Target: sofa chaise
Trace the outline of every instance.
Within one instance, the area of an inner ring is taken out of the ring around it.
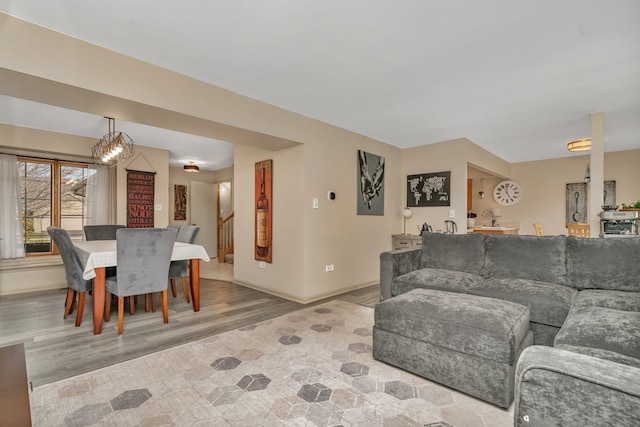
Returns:
[[[374,331],[374,356],[387,363],[407,369],[406,353],[386,349],[392,340],[376,338],[376,327],[380,336],[406,335],[401,329],[385,330],[385,319],[394,311],[385,303],[411,292],[447,292],[455,305],[456,294],[467,296],[455,308],[483,301],[472,298],[484,298],[514,303],[528,309],[529,328],[533,336],[533,345],[516,354],[515,385],[515,424],[524,426],[553,425],[640,425],[640,238],[581,238],[570,236],[520,236],[476,233],[463,235],[424,233],[422,248],[383,252],[380,257],[381,302],[378,306]],[[438,323],[429,319],[421,324],[428,329]],[[429,341],[432,335],[427,333],[420,340]],[[427,359],[423,363],[438,363]]]

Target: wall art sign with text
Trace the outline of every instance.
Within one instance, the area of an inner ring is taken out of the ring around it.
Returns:
[[[174,220],[185,221],[187,220],[187,185],[175,184],[174,187]]]
[[[154,227],[154,191],[155,172],[148,172],[127,170],[127,227],[132,228],[150,228]]]
[[[358,150],[358,184],[357,215],[365,215],[384,216],[384,180],[385,158],[377,155]]]
[[[451,171],[442,172],[419,174],[407,176],[407,206],[411,207],[450,206],[451,200],[450,192],[451,182]]]
[[[255,163],[255,259],[259,261],[272,262],[272,209],[273,205],[272,194],[272,160],[270,159]]]

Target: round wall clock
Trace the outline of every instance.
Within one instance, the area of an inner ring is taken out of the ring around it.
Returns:
[[[495,201],[500,204],[504,206],[510,206],[516,204],[520,199],[522,195],[522,191],[520,185],[514,181],[506,180],[501,182],[496,185],[493,191],[493,196]]]

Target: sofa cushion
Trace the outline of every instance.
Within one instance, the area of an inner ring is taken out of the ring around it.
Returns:
[[[377,304],[374,313],[375,326],[379,329],[455,351],[503,363],[513,364],[523,341],[529,332],[529,310],[522,305],[496,299],[428,289],[416,289]]]
[[[566,236],[540,236],[487,234],[486,239],[486,253],[484,273],[484,277],[511,278],[525,279],[566,285],[566,263],[565,259],[566,245]]]
[[[468,273],[443,269],[429,268],[424,268],[404,274],[393,279],[391,287],[391,292],[392,296],[399,295],[417,288],[445,290],[452,292],[469,293],[470,289],[482,286],[484,279],[480,276]]]
[[[423,238],[421,264],[421,268],[427,268],[444,269],[463,272],[480,275],[484,266],[485,248],[485,233],[458,234],[424,233]]]
[[[581,291],[564,324],[555,339],[554,346],[615,361],[619,363],[629,363],[624,361],[630,358],[640,360],[640,313],[637,309],[640,304],[640,293],[619,291]]]
[[[557,327],[562,326],[579,291],[566,286],[550,283],[524,279],[498,278],[485,279],[484,285],[470,290],[471,294],[501,299],[518,303],[528,307],[530,311],[530,321]]]
[[[577,307],[599,307],[634,312],[640,312],[640,292],[615,291],[607,290],[585,290],[578,292],[574,305]]]
[[[578,289],[602,289],[640,292],[640,238],[599,238],[587,239],[570,236],[567,240],[567,284]]]

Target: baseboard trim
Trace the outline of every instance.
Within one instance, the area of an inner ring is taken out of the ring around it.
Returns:
[[[309,304],[324,299],[329,298],[348,292],[360,289],[379,283],[378,281],[371,281],[354,285],[330,292],[319,294],[306,298],[302,298],[286,293],[279,292],[250,283],[235,279],[233,279],[232,283],[269,294],[278,297],[302,304]]]

